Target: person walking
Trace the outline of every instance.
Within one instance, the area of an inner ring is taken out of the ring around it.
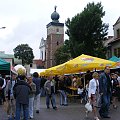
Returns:
[[[46,101],[47,109],[51,108],[50,107],[50,99],[51,101],[51,102],[53,109],[57,110],[55,109],[57,109],[56,105],[55,92],[55,81],[52,77],[51,75],[49,78],[48,76],[48,79],[45,83],[44,87],[46,92]]]
[[[41,78],[39,78],[39,74],[36,72],[34,72],[33,75],[33,83],[35,83],[36,87],[35,100],[34,99],[35,105],[36,113],[39,113],[40,107],[40,98],[41,86],[40,88],[41,84]]]
[[[6,81],[0,74],[0,105],[2,105],[5,101],[5,90],[4,92],[6,85]]]
[[[23,112],[24,118],[22,119],[27,120],[28,120],[28,116],[29,110],[28,112],[29,102],[29,94],[31,90],[31,88],[26,81],[26,79],[25,72],[24,74],[20,74],[19,73],[17,82],[14,86],[13,88],[14,94],[15,99],[16,97],[16,111],[15,120],[20,120],[21,111],[23,110]]]
[[[65,83],[63,76],[59,76],[61,77],[58,79],[60,79],[58,83],[59,87],[60,97],[60,105],[63,106],[61,105],[67,106],[68,105],[67,100],[66,86]]]
[[[32,78],[30,75],[28,78],[27,76],[28,83],[30,86],[32,90],[30,91],[29,98],[29,118],[32,119],[33,119],[33,111],[34,103],[34,99],[36,91],[36,85],[33,83]]]
[[[99,112],[100,116],[103,118],[110,118],[109,113],[110,102],[110,98],[112,90],[112,86],[110,74],[110,67],[108,66],[106,66],[103,73],[100,75],[99,84],[99,92],[101,96],[102,101],[101,106]]]
[[[1,76],[0,78],[0,105],[2,105],[3,101],[2,96],[3,90],[2,86],[4,85],[4,80]]]
[[[97,108],[96,110],[97,105],[97,101],[99,94],[99,83],[98,78],[99,80],[99,74],[96,72],[94,72],[92,76],[94,78],[90,80],[89,84],[88,95],[90,103],[92,104],[94,116],[94,120],[99,120],[98,116],[97,115]]]
[[[6,87],[6,91],[8,96],[7,99],[7,101],[6,101],[8,104],[7,108],[7,112],[8,118],[12,117],[13,119],[15,116],[15,100],[13,90],[13,88],[16,82],[15,83],[17,75],[13,73],[11,74],[11,78],[12,79],[8,80]]]
[[[113,86],[112,93],[112,98],[113,108],[116,109],[117,107],[116,102],[117,98],[119,95],[119,81],[117,79],[118,75],[114,73],[111,74],[112,84],[112,88]]]

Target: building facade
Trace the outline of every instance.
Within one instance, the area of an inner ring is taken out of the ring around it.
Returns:
[[[54,59],[55,57],[54,55],[56,50],[61,46],[64,44],[64,23],[60,23],[59,20],[60,15],[56,12],[56,8],[55,6],[55,10],[51,15],[52,22],[51,22],[48,24],[47,24],[46,28],[47,26],[47,37],[45,49],[46,53],[45,51],[45,68],[49,68],[55,66],[56,64]]]
[[[46,44],[46,40],[43,39],[45,38],[42,38],[40,44],[39,48],[40,50],[40,60],[45,61],[45,55],[46,53],[45,48]]]
[[[109,37],[107,41],[106,40],[105,45],[107,48],[107,54],[106,55],[107,59],[111,58],[113,56],[120,57],[120,16],[114,25],[113,24],[114,36],[113,37]]]

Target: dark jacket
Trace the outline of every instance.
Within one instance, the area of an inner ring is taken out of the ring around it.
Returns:
[[[105,95],[109,93],[111,93],[112,89],[112,85],[110,75],[109,77],[109,81],[107,78],[105,73],[103,73],[100,75],[99,84],[99,93],[103,93]]]
[[[28,84],[28,82],[27,84],[24,80],[20,80],[14,85],[13,90],[16,98],[16,102],[23,104],[29,104],[29,95],[31,88]]]
[[[41,84],[40,86],[41,82],[41,80],[42,79],[38,78],[33,77],[33,83],[35,83],[36,87],[36,94],[35,95],[41,94],[40,93],[40,92],[41,86],[40,88]]]
[[[64,80],[60,80],[59,83],[59,90],[66,90],[65,81]]]
[[[0,77],[0,87],[2,87],[4,83],[4,79]]]

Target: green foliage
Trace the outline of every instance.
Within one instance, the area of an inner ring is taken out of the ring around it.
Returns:
[[[28,45],[29,44],[20,44],[22,45],[18,45],[17,47],[13,49],[15,58],[22,59],[22,63],[23,65],[32,63],[34,58],[32,47],[31,49]]]
[[[69,48],[70,46],[69,47],[69,42],[70,41],[66,40],[64,45],[57,49],[54,55],[55,56],[55,60],[56,64],[57,65],[61,64],[67,61],[71,58],[71,56]]]
[[[100,57],[104,58],[105,56],[105,49],[103,45],[103,41],[104,41],[108,33],[107,31],[108,29],[108,24],[103,23],[102,18],[104,17],[105,13],[105,11],[103,11],[103,6],[99,3],[95,4],[93,1],[92,3],[88,3],[87,5],[81,13],[74,16],[70,21],[69,17],[66,22],[66,25],[67,29],[66,33],[69,37],[69,40],[71,55],[73,58],[78,56],[82,54],[92,55],[93,56]]]

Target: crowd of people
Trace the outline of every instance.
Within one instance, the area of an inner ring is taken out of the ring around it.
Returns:
[[[17,74],[12,73],[10,77],[3,78],[1,75],[0,80],[0,104],[7,104],[6,111],[9,119],[11,116],[16,120],[20,120],[22,116],[23,120],[33,119],[34,117],[34,109],[39,115],[40,109],[40,97],[42,96],[46,97],[46,108],[49,109],[51,105],[54,110],[58,110],[56,103],[56,94],[59,94],[60,102],[60,106],[68,106],[68,94],[72,94],[70,87],[76,88],[77,90],[75,94],[78,94],[82,104],[83,99],[86,102],[90,102],[92,106],[93,111],[95,120],[99,120],[97,113],[97,108],[99,108],[99,113],[100,117],[105,118],[110,118],[109,111],[109,109],[112,102],[112,104],[114,109],[117,109],[116,101],[120,99],[120,77],[118,72],[116,73],[110,73],[110,69],[107,65],[104,70],[103,72],[92,72],[92,74],[89,70],[85,73],[80,74],[82,75],[67,75],[59,76],[39,77],[39,75],[36,71],[32,76],[27,76],[24,72],[21,74],[15,75]]]

